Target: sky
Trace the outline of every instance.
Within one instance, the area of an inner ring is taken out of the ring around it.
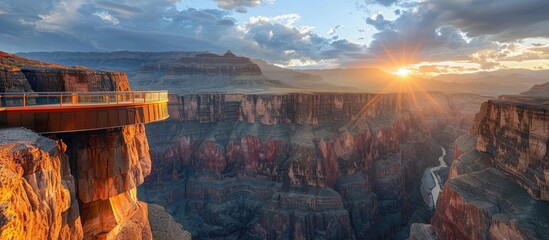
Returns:
[[[207,51],[215,53],[223,53],[229,49],[238,55],[262,59],[279,66],[294,68],[328,68],[377,67],[393,73],[403,68],[422,75],[431,75],[485,71],[512,68],[549,69],[549,0],[543,0],[109,0],[0,0],[0,51],[10,52],[51,51]]]

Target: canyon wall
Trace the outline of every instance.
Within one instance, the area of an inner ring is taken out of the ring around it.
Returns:
[[[547,151],[549,140],[549,111],[544,102],[530,104],[526,103],[518,103],[507,101],[495,100],[488,102],[482,106],[477,127],[477,150],[490,156],[490,163],[496,168],[503,172],[517,184],[528,191],[534,198],[549,201],[549,155]]]
[[[281,239],[381,239],[407,236],[407,228],[416,209],[414,202],[419,198],[418,187],[424,168],[435,163],[440,150],[430,140],[431,131],[449,124],[454,106],[446,95],[433,93],[429,98],[440,102],[441,110],[420,99],[421,107],[408,94],[302,94],[267,94],[255,95],[233,94],[214,94],[170,95],[170,120],[147,125],[153,169],[139,193],[141,199],[161,205],[197,239],[239,238]],[[422,115],[438,116],[427,122]]]
[[[100,130],[78,133],[68,133],[57,136],[68,145],[67,151],[76,181],[78,191],[78,198],[81,203],[81,214],[84,233],[86,237],[97,236],[105,236],[109,239],[150,239],[151,235],[147,213],[147,205],[137,199],[136,187],[142,183],[151,170],[151,164],[148,149],[148,145],[143,125],[134,125],[116,129]]]
[[[452,164],[447,181],[439,198],[431,226],[414,225],[409,239],[420,239],[415,236],[437,237],[441,239],[547,239],[549,226],[549,204],[547,194],[547,180],[549,176],[548,161],[546,150],[549,137],[549,124],[547,108],[542,99],[506,96],[496,100],[491,100],[483,104],[470,133],[459,138],[455,143],[455,159]],[[424,231],[431,228],[435,231]]]
[[[151,164],[147,139],[143,124],[117,128],[74,133],[50,134],[48,139],[23,129],[7,129],[0,135],[6,139],[0,147],[2,174],[0,189],[6,207],[2,209],[1,235],[8,239],[28,239],[32,236],[41,239],[152,239],[151,230],[149,225],[147,205],[137,199],[137,187],[151,171]],[[64,92],[69,91],[130,91],[129,84],[124,73],[104,71],[93,71],[79,67],[69,67],[39,62],[14,56],[9,54],[2,54],[0,58],[1,76],[0,87],[6,91]]]

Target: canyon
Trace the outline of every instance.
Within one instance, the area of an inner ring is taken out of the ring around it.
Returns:
[[[409,94],[351,94],[329,93],[251,94],[224,93],[216,94],[170,95],[170,119],[147,126],[153,170],[144,185],[139,187],[139,199],[161,205],[197,239],[370,239],[407,238],[409,225],[414,222],[428,222],[431,212],[422,203],[419,187],[424,169],[437,165],[441,149],[435,141],[444,145],[465,132],[471,124],[472,116],[469,112],[470,104],[477,105],[475,94],[449,96],[441,93]]]
[[[122,72],[100,71],[35,61],[4,53],[0,54],[0,89],[6,92],[128,91],[135,88],[169,89],[169,119],[160,122],[84,132],[39,135],[23,128],[0,128],[0,189],[3,203],[0,207],[0,238],[17,239],[39,236],[50,239],[392,239],[546,239],[549,234],[549,171],[547,163],[549,124],[544,97],[546,85],[540,85],[521,96],[503,96],[497,99],[471,94],[451,94],[438,92],[368,93],[341,88],[329,91],[330,84],[310,73],[279,69],[229,53],[222,55],[203,53],[148,53],[118,52],[114,54],[94,53],[106,58],[100,61],[94,54],[61,54],[61,58],[72,55],[71,65],[110,65],[111,69],[129,69],[130,81]],[[317,81],[323,90],[304,89]],[[280,80],[274,77],[283,70]]]

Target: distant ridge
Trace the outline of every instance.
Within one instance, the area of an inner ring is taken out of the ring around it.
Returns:
[[[77,65],[89,67],[95,69],[105,69],[126,72],[133,89],[148,89],[152,90],[166,88],[173,92],[181,93],[224,92],[254,93],[259,92],[292,92],[315,91],[347,91],[351,88],[343,87],[323,81],[321,77],[312,75],[294,70],[280,68],[265,62],[260,64],[245,57],[235,55],[230,49],[221,55],[207,52],[136,52],[128,51],[106,52],[50,52],[18,53],[18,55],[36,59],[68,65]]]
[[[535,85],[529,90],[525,92],[521,93],[521,95],[531,96],[536,97],[549,97],[549,82],[546,83],[537,85]]]

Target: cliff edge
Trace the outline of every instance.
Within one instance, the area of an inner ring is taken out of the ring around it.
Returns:
[[[152,239],[148,218],[147,205],[137,199],[137,187],[151,171],[148,142],[143,124],[117,128],[74,133],[52,134],[45,138],[23,129],[14,129],[0,130],[1,153],[2,177],[0,182],[3,193],[2,203],[4,216],[0,234],[6,238],[23,239],[35,238],[44,239]],[[96,71],[81,67],[70,67],[31,60],[0,52],[0,91],[6,92],[129,91],[129,83],[124,73],[107,71]]]
[[[455,141],[455,158],[449,172],[449,177],[438,200],[434,216],[431,222],[434,231],[427,234],[430,238],[449,239],[546,239],[549,234],[549,199],[548,195],[549,171],[547,148],[549,141],[549,110],[543,99],[520,96],[506,96],[496,100],[489,100],[482,105],[469,134]],[[409,239],[415,239],[425,233],[425,226],[415,225]]]

